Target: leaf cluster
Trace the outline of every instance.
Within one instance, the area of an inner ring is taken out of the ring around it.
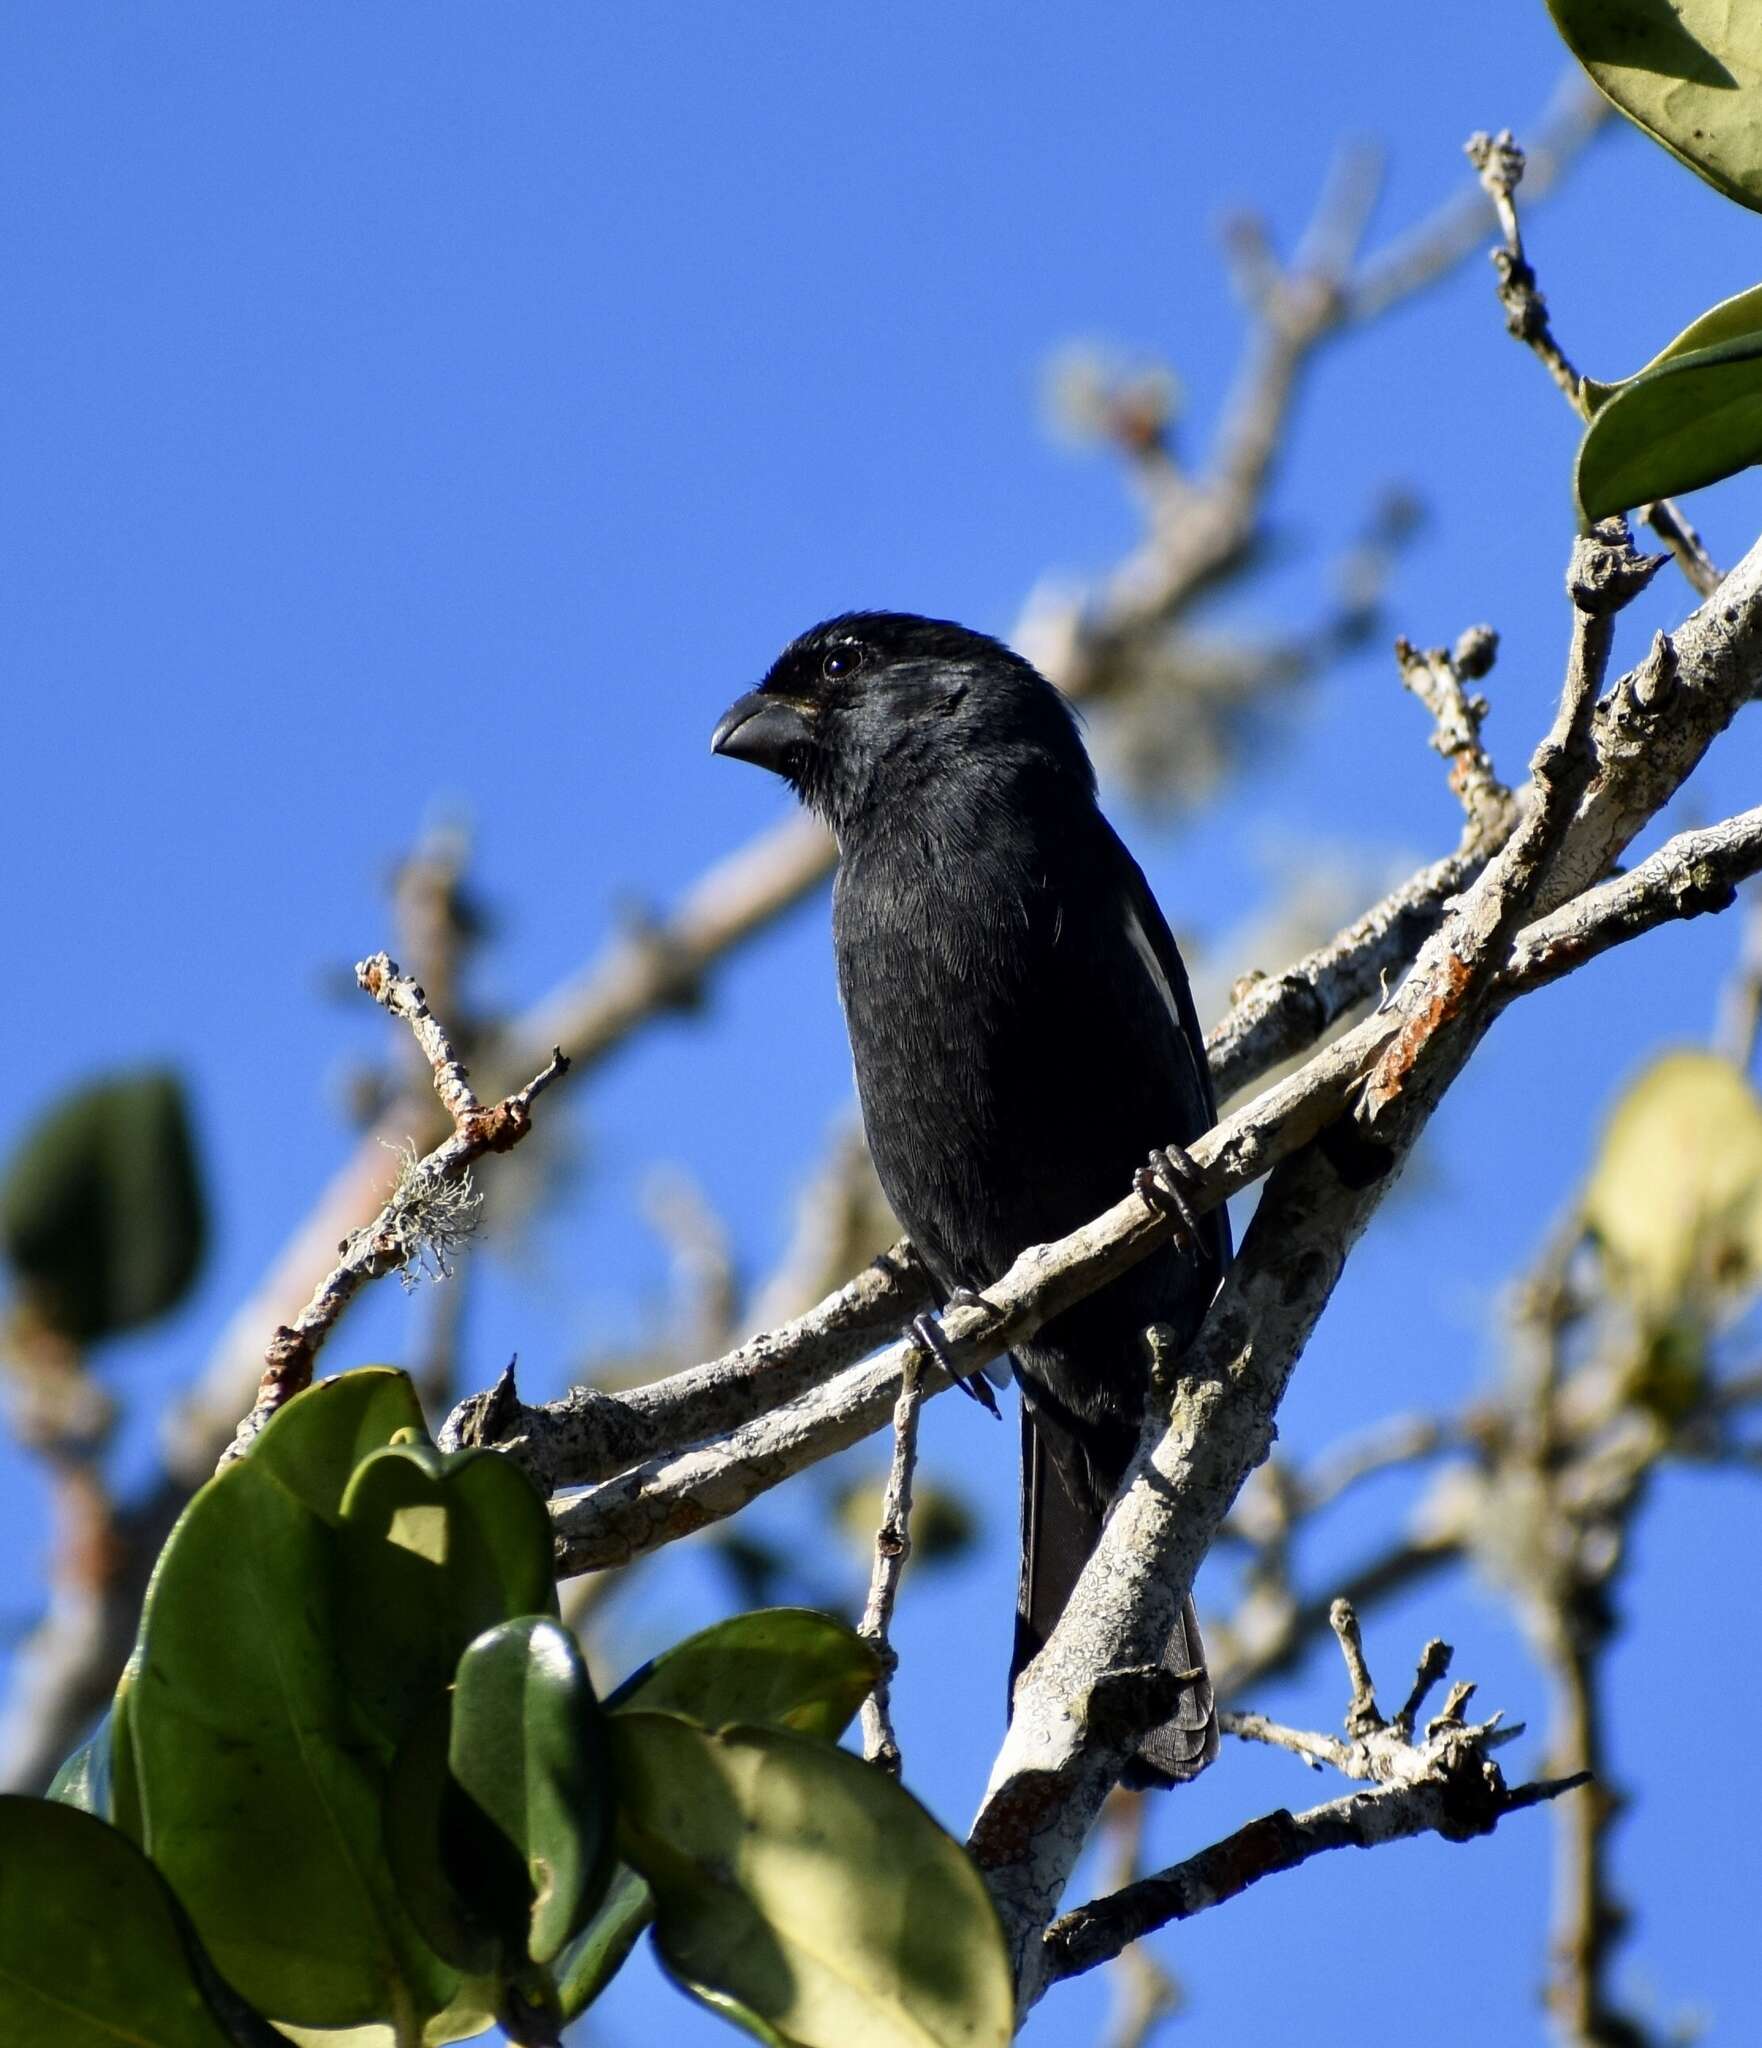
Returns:
[[[0,2038],[24,2048],[94,2048],[122,2037],[158,2048],[413,2047],[465,2039],[498,2022],[513,2041],[549,2044],[605,1987],[650,1924],[662,1963],[684,1989],[768,2043],[1000,2045],[1013,2031],[1013,1986],[991,1900],[965,1853],[897,1783],[836,1745],[877,1675],[874,1651],[846,1625],[804,1609],[741,1614],[677,1645],[601,1701],[556,1606],[547,1510],[520,1471],[493,1451],[438,1452],[403,1373],[368,1368],[319,1384],[287,1405],[250,1450],[195,1495],[159,1557],[134,1652],[103,1723],[58,1775],[49,1800],[0,1799]]]
[[[1575,490],[1580,516],[1587,524],[1723,479],[1762,460],[1762,291],[1762,285],[1730,298],[1695,320],[1641,370],[1613,384],[1583,379],[1579,401],[1589,423],[1575,465]],[[1559,32],[1604,95],[1629,119],[1729,200],[1762,212],[1762,44],[1752,10],[1715,0],[1548,0]]]

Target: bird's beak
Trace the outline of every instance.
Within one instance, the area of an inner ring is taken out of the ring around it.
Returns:
[[[724,715],[712,735],[712,752],[757,765],[782,774],[787,752],[808,742],[811,734],[804,708],[778,696],[755,690],[739,698]]]

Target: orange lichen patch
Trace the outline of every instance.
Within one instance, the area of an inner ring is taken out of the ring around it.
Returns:
[[[1446,954],[1435,978],[1435,991],[1429,1000],[1404,1022],[1396,1037],[1381,1055],[1366,1084],[1361,1100],[1371,1118],[1399,1095],[1418,1056],[1434,1034],[1460,1012],[1475,978],[1471,967],[1453,952]]]

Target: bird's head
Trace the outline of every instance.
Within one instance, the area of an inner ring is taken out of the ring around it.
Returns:
[[[1092,772],[1068,704],[1031,664],[993,638],[949,622],[893,612],[844,613],[804,633],[784,650],[759,686],[734,702],[714,731],[711,750],[770,769],[785,779],[842,836],[859,820],[887,821],[937,787],[956,786],[1006,800],[1014,777],[1051,775],[1093,792]]]

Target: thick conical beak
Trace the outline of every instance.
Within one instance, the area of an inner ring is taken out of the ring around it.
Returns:
[[[800,705],[756,689],[739,698],[724,715],[712,735],[712,752],[757,765],[782,774],[787,752],[806,743],[811,735],[806,715]]]

